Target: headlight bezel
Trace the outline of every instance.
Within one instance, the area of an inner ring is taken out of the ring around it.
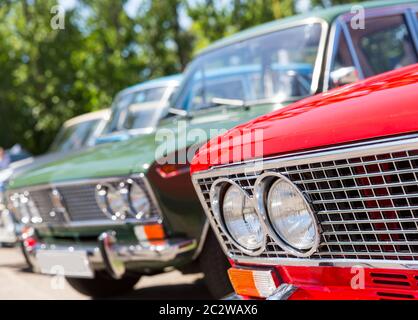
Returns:
[[[235,182],[230,179],[226,178],[222,178],[216,180],[212,185],[209,193],[212,210],[215,217],[223,233],[233,245],[246,254],[250,256],[258,256],[265,250],[267,241],[267,231],[264,224],[256,210],[254,203],[248,194]],[[259,220],[263,238],[259,247],[254,249],[249,249],[240,244],[230,233],[228,228],[225,223],[223,212],[223,200],[226,192],[231,185],[239,189],[242,194],[249,199],[251,204],[254,208],[256,216]]]
[[[318,223],[310,202],[300,189],[296,187],[292,181],[282,174],[275,172],[265,172],[256,179],[254,186],[254,192],[255,206],[267,229],[267,232],[272,239],[287,253],[297,257],[308,257],[318,250],[320,242],[320,232]],[[293,187],[294,191],[302,198],[308,208],[308,212],[313,222],[315,237],[311,247],[304,250],[296,248],[291,245],[284,239],[283,239],[274,226],[269,214],[267,207],[267,201],[273,184],[280,179],[286,182]]]

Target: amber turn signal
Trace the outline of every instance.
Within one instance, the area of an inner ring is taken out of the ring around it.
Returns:
[[[273,270],[258,270],[235,268],[231,268],[227,271],[232,285],[237,295],[258,298],[264,298],[268,297],[274,293],[278,286],[278,282]]]

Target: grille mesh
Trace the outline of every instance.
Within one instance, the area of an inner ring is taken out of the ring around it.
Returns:
[[[321,230],[321,243],[317,252],[307,259],[362,259],[385,260],[418,260],[418,150],[411,150],[349,158],[338,160],[283,167],[271,170],[282,174],[295,183],[312,204]],[[233,174],[226,176],[237,183],[252,196],[256,177],[265,171],[247,172],[240,174]],[[259,256],[263,258],[279,258],[290,257],[269,238],[266,250]],[[210,187],[217,177],[201,178],[197,181],[211,214],[209,195]],[[222,232],[218,223],[218,228],[229,252],[235,257],[246,256],[241,251],[237,250]]]

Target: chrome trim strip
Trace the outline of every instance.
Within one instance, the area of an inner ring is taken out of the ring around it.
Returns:
[[[347,153],[351,157],[358,157],[401,151],[413,150],[418,148],[418,134],[411,134],[401,137],[394,137],[371,141],[355,143],[334,147],[276,157],[271,157],[265,160],[255,160],[243,162],[237,165],[233,164],[225,165],[211,168],[211,169],[193,174],[192,181],[205,212],[208,217],[217,236],[222,248],[227,256],[239,263],[250,264],[256,263],[262,265],[280,265],[303,266],[328,266],[349,267],[355,265],[360,265],[366,267],[372,267],[402,269],[418,269],[418,261],[373,260],[353,259],[318,259],[296,258],[270,258],[248,257],[236,257],[228,251],[227,247],[223,240],[218,228],[217,223],[212,217],[208,206],[199,185],[199,179],[222,177],[245,172],[254,172],[254,167],[259,171],[289,166],[344,159],[347,159]]]
[[[266,298],[266,300],[287,300],[296,292],[298,288],[295,286],[291,284],[285,283],[283,283],[275,290],[273,294]]]
[[[341,24],[338,18],[332,23],[328,42],[328,46],[325,61],[323,81],[323,93],[329,90],[330,75],[338,48],[339,40],[341,36]]]
[[[237,259],[233,259],[238,263],[243,264],[254,264],[266,266],[298,266],[321,267],[327,266],[338,267],[350,267],[357,266],[367,268],[399,269],[418,270],[418,261],[407,261],[385,260],[373,260],[351,259],[343,259],[339,260],[335,259],[311,259],[289,258],[267,258],[241,257]]]
[[[320,81],[321,77],[321,72],[324,64],[326,51],[327,41],[328,37],[329,29],[330,28],[328,23],[321,19],[317,20],[321,23],[322,27],[320,40],[316,59],[313,74],[312,76],[311,91],[312,94],[315,94],[319,88]]]

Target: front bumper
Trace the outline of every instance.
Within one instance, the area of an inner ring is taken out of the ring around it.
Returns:
[[[92,278],[95,270],[105,270],[115,279],[121,278],[126,272],[141,272],[141,265],[146,269],[153,269],[148,266],[156,266],[161,269],[171,266],[177,261],[192,256],[197,246],[196,240],[188,239],[169,239],[155,243],[119,243],[115,232],[111,231],[102,233],[95,244],[70,245],[66,244],[52,244],[40,243],[35,240],[31,242],[24,240],[24,247],[33,266],[35,271],[40,273],[56,275],[58,269],[54,267],[54,263],[60,259],[51,259],[58,256],[67,257],[74,256],[78,253],[85,255],[87,267],[93,272],[77,272],[72,269],[68,272],[64,269],[59,269],[61,274],[65,276],[77,277]]]
[[[235,265],[234,268],[255,271],[267,271],[271,272],[277,276],[276,289],[271,291],[272,292],[263,299],[272,300],[379,300],[418,299],[418,269],[386,269],[357,266],[349,267],[320,266],[316,267],[288,266],[273,266],[269,267],[254,265],[248,265],[242,266]],[[241,287],[234,286],[236,293],[228,297],[228,300],[260,298],[247,295],[244,293],[249,291],[245,284],[255,282],[250,282],[241,281]],[[255,284],[255,286],[259,285],[263,285],[263,283]]]

